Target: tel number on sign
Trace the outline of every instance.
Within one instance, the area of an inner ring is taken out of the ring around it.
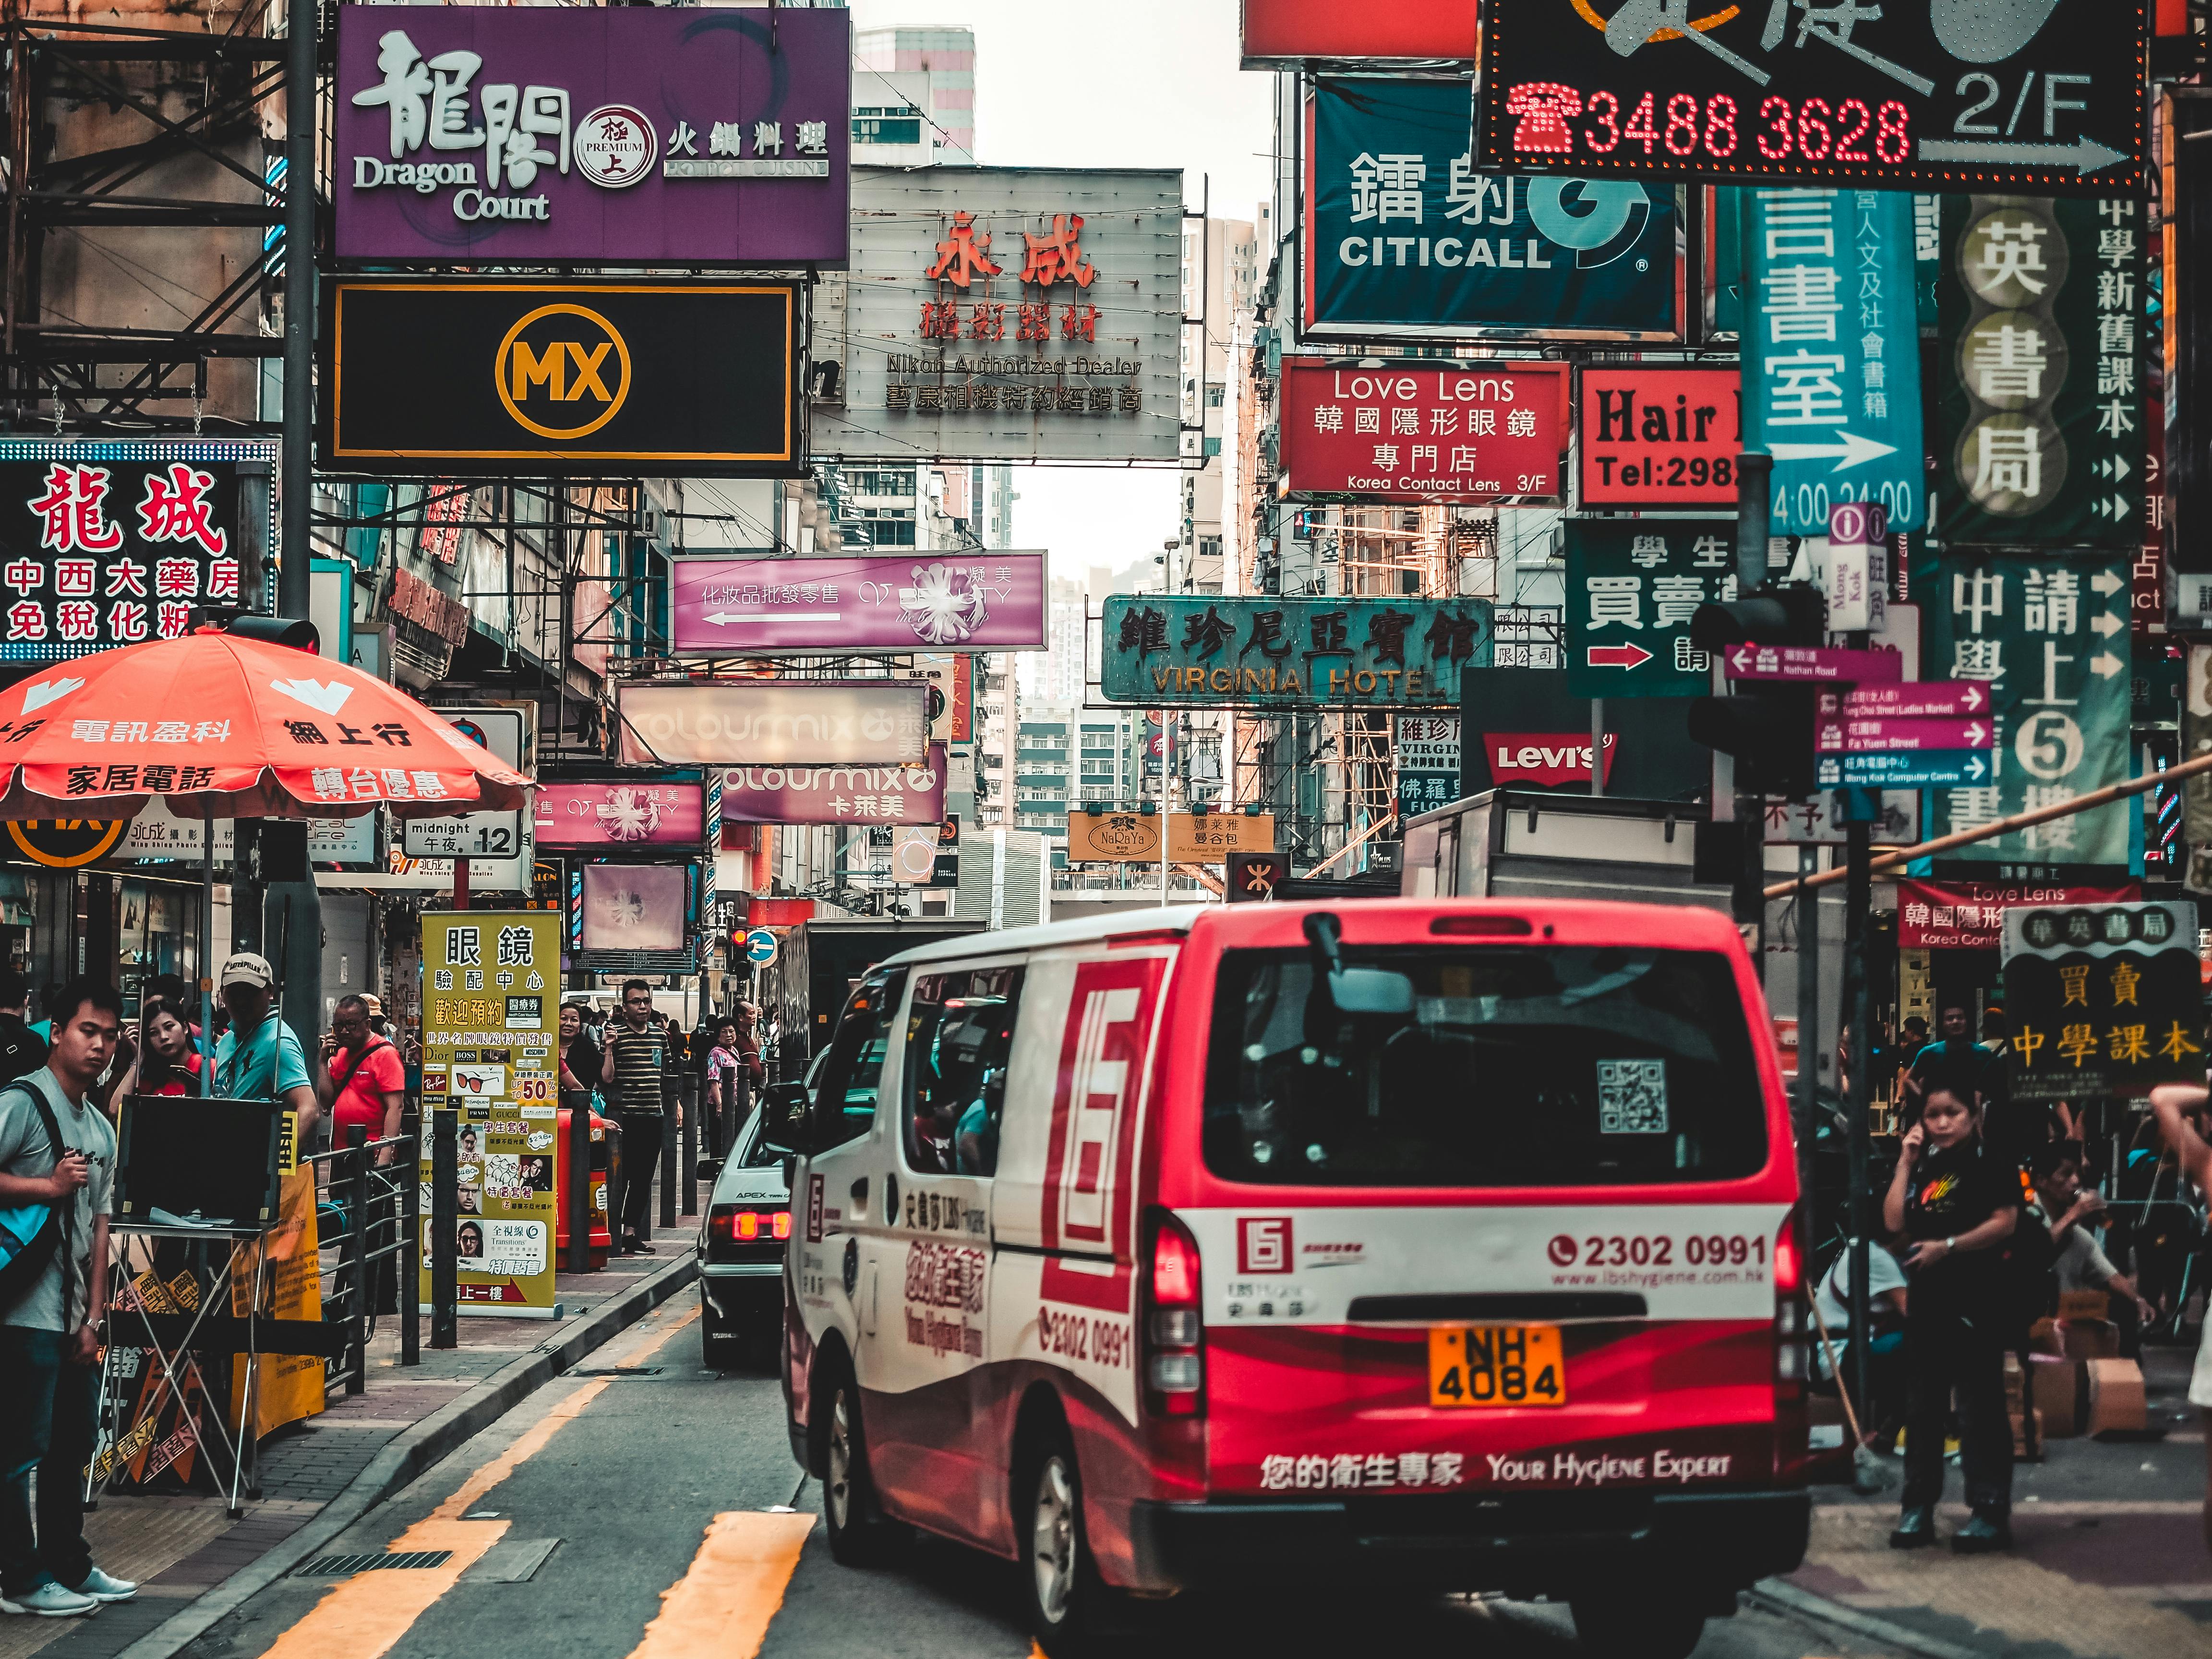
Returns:
[[[1554,1326],[1495,1325],[1431,1328],[1428,1336],[1431,1405],[1441,1407],[1558,1407],[1566,1403],[1565,1376],[1559,1330]]]

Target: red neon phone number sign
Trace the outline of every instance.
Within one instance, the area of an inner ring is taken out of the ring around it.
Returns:
[[[1700,100],[1689,93],[1671,94],[1661,106],[1657,94],[1647,91],[1625,117],[1621,98],[1603,88],[1584,96],[1574,88],[1553,82],[1516,84],[1507,94],[1507,112],[1516,118],[1513,149],[1531,155],[1575,155],[1578,135],[1583,150],[1599,156],[1612,154],[1625,143],[1639,143],[1646,157],[1663,151],[1682,159],[1700,154],[1722,161],[1735,159],[1747,140],[1760,158],[1777,162],[1796,154],[1808,161],[1904,165],[1911,155],[1908,108],[1900,101],[1888,100],[1873,107],[1858,97],[1833,105],[1819,97],[1793,102],[1777,94],[1760,100],[1747,135],[1738,131],[1743,116],[1736,100],[1723,94]]]

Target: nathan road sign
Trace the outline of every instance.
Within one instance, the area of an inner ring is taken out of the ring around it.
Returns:
[[[1869,754],[1822,755],[1818,761],[1815,782],[1820,787],[1869,787],[1895,788],[1979,787],[1994,775],[1993,757],[1988,750],[1960,750],[1910,753],[1890,751]]]
[[[1848,714],[1816,721],[1815,750],[1821,753],[1860,754],[1883,752],[1914,752],[1994,748],[1995,722],[1988,718],[1928,718],[1864,717]]]
[[[1791,682],[1859,682],[1897,679],[1901,672],[1901,656],[1893,650],[1761,645],[1747,642],[1728,647],[1722,654],[1727,677],[1730,679]]]
[[[1880,717],[1888,719],[1987,716],[1993,708],[1993,686],[1986,681],[1967,679],[1882,683],[1858,685],[1843,691],[1820,692],[1816,710],[1823,718],[1838,715]]]
[[[1727,5],[1711,0],[1490,0],[1484,9],[1474,167],[1479,171],[1530,171],[1905,192],[1946,189],[2140,197],[2148,194],[2148,0],[1930,0],[1881,6],[1849,0]]]

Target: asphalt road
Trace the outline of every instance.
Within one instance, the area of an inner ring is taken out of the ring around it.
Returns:
[[[792,1463],[772,1375],[702,1371],[693,1297],[674,1299],[563,1380],[543,1389],[361,1522],[332,1547],[334,1553],[453,1550],[445,1565],[283,1579],[191,1646],[193,1659],[495,1659],[544,1654],[696,1659],[865,1655],[869,1659],[1024,1659],[1032,1650],[1020,1624],[1012,1567],[943,1541],[920,1540],[893,1566],[861,1572],[833,1563],[818,1523],[819,1487]],[[1564,1609],[1453,1597],[1348,1603],[1308,1583],[1255,1583],[1249,1598],[1146,1607],[1127,1645],[1149,1659],[1213,1659],[1232,1647],[1286,1655],[1480,1653],[1486,1659],[1571,1659],[1577,1650]],[[1779,1618],[1749,1611],[1710,1626],[1699,1659],[1869,1659],[1878,1651]]]

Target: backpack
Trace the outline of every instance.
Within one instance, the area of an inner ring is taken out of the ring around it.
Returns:
[[[28,1204],[0,1212],[0,1311],[10,1310],[31,1291],[58,1251],[62,1255],[65,1324],[69,1288],[67,1244],[75,1202],[71,1200],[60,1204]],[[58,1165],[68,1151],[50,1104],[37,1087],[16,1082],[0,1093],[19,1090],[30,1098],[46,1131]]]

